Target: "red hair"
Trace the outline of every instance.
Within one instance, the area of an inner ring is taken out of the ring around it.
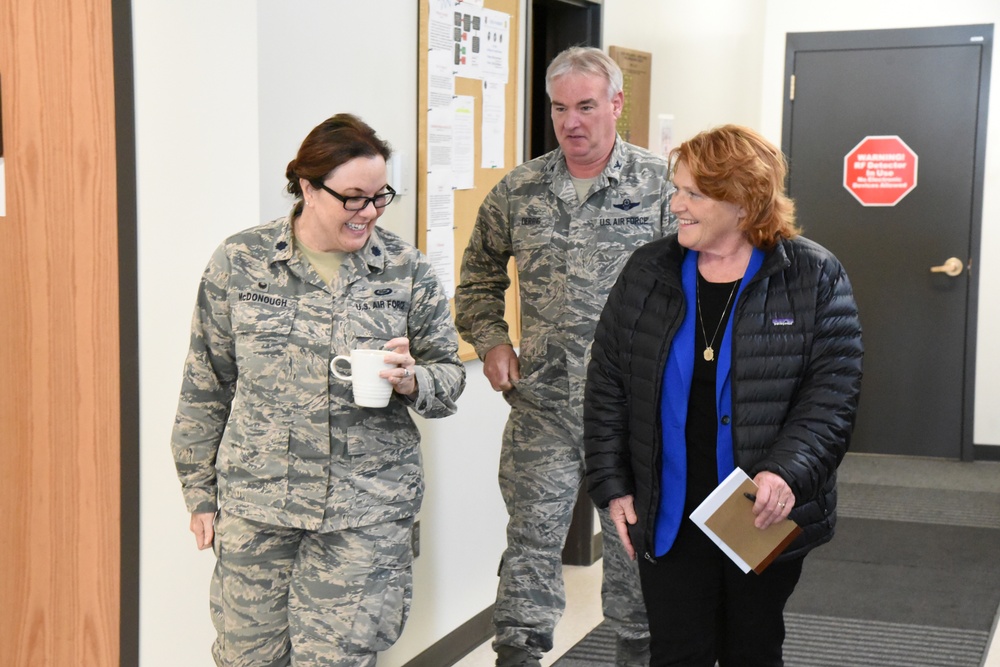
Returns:
[[[738,205],[747,212],[739,227],[755,247],[769,250],[782,238],[793,238],[800,232],[795,223],[795,203],[785,194],[784,187],[787,170],[787,164],[783,154],[759,134],[748,128],[735,125],[726,125],[699,134],[669,152],[673,171],[679,162],[684,162],[700,192],[713,199]]]

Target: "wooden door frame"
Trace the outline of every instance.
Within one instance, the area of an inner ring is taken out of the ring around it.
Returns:
[[[7,538],[1,548],[0,637],[5,663],[15,666],[61,664],[138,665],[138,370],[134,106],[132,85],[131,4],[128,0],[55,0],[43,3],[15,0],[0,7],[0,68],[4,77],[6,213],[0,224],[7,233],[3,253],[6,318],[0,337],[0,363],[5,382],[0,383],[0,429],[8,446],[0,486]]]
[[[977,268],[980,260],[986,141],[990,75],[992,58],[993,28],[991,24],[874,30],[788,33],[786,37],[782,130],[782,150],[790,160],[789,171],[793,170],[791,145],[794,90],[795,57],[798,52],[911,48],[978,45],[982,49],[980,61],[980,82],[976,131],[976,153],[974,166],[969,256],[970,261],[967,304],[962,411],[961,460],[993,458],[990,448],[975,445],[973,439],[975,392],[976,339],[978,318],[979,282]]]

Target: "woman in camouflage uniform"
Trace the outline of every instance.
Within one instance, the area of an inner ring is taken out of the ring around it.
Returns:
[[[446,296],[426,257],[391,232],[376,228],[376,222],[396,192],[385,182],[389,146],[358,118],[342,113],[314,128],[287,169],[288,190],[296,199],[290,215],[231,236],[216,250],[201,280],[171,447],[199,549],[212,546],[218,558],[211,588],[211,612],[218,635],[212,651],[217,664],[229,667],[257,667],[299,664],[357,667],[374,665],[376,653],[390,647],[400,635],[408,611],[411,591],[411,529],[424,492],[418,432],[409,412],[433,418],[452,414],[466,381]],[[355,348],[386,349],[385,360],[396,367],[380,372],[394,386],[393,398],[385,409],[355,406],[350,385],[330,376],[330,360]]]

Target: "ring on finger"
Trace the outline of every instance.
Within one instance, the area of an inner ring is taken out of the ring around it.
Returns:
[[[410,370],[404,368],[403,371],[403,377],[405,378],[410,376]]]

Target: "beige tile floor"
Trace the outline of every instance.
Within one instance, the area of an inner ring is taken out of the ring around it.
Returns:
[[[996,624],[993,629],[993,633],[990,645],[987,652],[983,665],[983,667],[1000,667],[1000,639],[998,639],[997,629]]]
[[[553,649],[543,657],[542,666],[548,667],[571,648],[591,630],[599,624],[603,618],[599,600],[601,581],[602,561],[598,560],[594,565],[586,567],[580,566],[564,566],[564,578],[566,583],[567,609],[556,628]],[[454,667],[493,667],[495,656],[488,641],[457,662]],[[1000,667],[1000,638],[995,626],[991,642],[983,667]]]

